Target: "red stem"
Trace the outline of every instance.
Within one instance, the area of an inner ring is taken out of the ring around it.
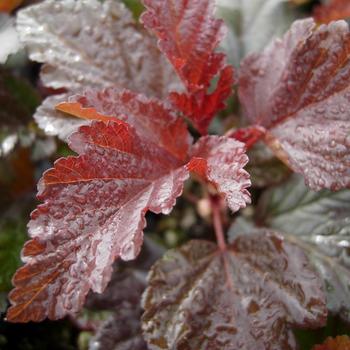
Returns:
[[[212,198],[211,202],[212,206],[213,218],[213,223],[217,241],[219,246],[220,250],[225,251],[227,248],[225,240],[222,222],[221,214],[221,210],[220,203],[217,198]]]

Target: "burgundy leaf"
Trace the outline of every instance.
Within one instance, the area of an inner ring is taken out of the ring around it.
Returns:
[[[224,251],[220,251],[214,243],[203,241],[191,241],[181,248],[169,252],[153,266],[149,278],[149,285],[144,294],[144,305],[143,325],[144,335],[150,349],[208,349],[283,350],[296,349],[296,343],[291,327],[317,327],[325,324],[327,311],[321,282],[310,266],[306,257],[298,247],[284,241],[280,236],[268,231],[257,234],[239,237]]]
[[[190,170],[215,186],[218,192],[226,197],[227,202],[232,211],[236,211],[250,203],[250,195],[247,189],[251,184],[249,174],[243,168],[248,162],[248,158],[245,152],[244,144],[232,139],[225,137],[211,136],[207,136],[201,138],[194,146],[191,153],[191,160],[188,166]]]
[[[99,113],[106,116],[114,116],[121,120],[125,121],[134,127],[139,136],[147,138],[153,142],[160,145],[176,157],[182,160],[186,160],[188,156],[188,152],[191,142],[191,138],[187,130],[186,124],[161,102],[156,99],[149,99],[140,94],[125,90],[121,91],[113,88],[110,88],[100,91],[89,89],[84,94],[72,97],[70,101],[79,103],[84,109],[93,108]],[[58,106],[59,109],[78,117],[88,119],[86,115],[89,111],[81,111],[77,116],[76,107],[72,103]]]
[[[29,225],[29,233],[32,238],[25,246],[22,255],[26,265],[19,269],[12,280],[16,288],[9,294],[13,305],[8,312],[9,321],[23,322],[31,320],[39,321],[47,317],[51,319],[59,318],[70,312],[77,312],[82,306],[89,288],[97,292],[102,292],[110,280],[113,262],[118,256],[125,260],[133,259],[138,255],[143,240],[144,216],[148,209],[156,213],[169,213],[174,205],[176,199],[182,192],[184,180],[188,177],[188,171],[181,161],[164,149],[145,139],[138,137],[133,128],[122,122],[95,122],[90,126],[83,126],[70,139],[70,147],[79,154],[79,157],[62,158],[55,163],[55,167],[45,173],[39,184],[38,198],[44,202],[32,214],[32,219]]]
[[[318,27],[312,19],[296,21],[283,39],[274,41],[260,54],[252,54],[242,61],[239,94],[249,120],[253,123],[266,128],[265,140],[278,156],[296,172],[303,174],[308,185],[315,190],[326,188],[336,190],[350,186],[350,156],[348,151],[350,144],[350,121],[349,112],[350,90],[349,86],[350,54],[350,36],[347,22],[340,21]]]
[[[189,177],[190,139],[183,120],[177,118],[157,100],[150,100],[127,91],[119,93],[110,89],[100,93],[92,92],[75,98],[75,102],[60,104],[63,109],[82,118],[97,119],[91,125],[83,126],[70,139],[70,148],[80,156],[60,159],[55,163],[55,167],[45,173],[38,186],[38,198],[43,202],[32,214],[29,231],[32,240],[25,245],[22,255],[26,265],[19,269],[12,280],[16,288],[10,294],[12,305],[8,313],[8,319],[15,322],[38,321],[46,318],[54,319],[79,311],[89,290],[102,292],[111,278],[112,264],[116,258],[131,260],[137,256],[142,245],[145,223],[145,213],[149,210],[155,213],[169,214],[177,198],[183,191],[183,182]],[[242,169],[246,162],[241,144],[226,137],[219,145],[208,143],[202,156],[198,146],[193,147],[196,157],[208,158],[209,168],[212,163],[213,153],[209,147],[217,147],[226,163],[228,176],[240,176],[231,188],[225,188],[227,178],[217,179],[218,186],[235,208],[243,206],[242,198],[248,200],[246,188],[249,184],[248,176]],[[208,171],[209,179],[216,181],[213,171]],[[224,151],[231,153],[225,158]],[[234,206],[234,197],[238,203]]]
[[[230,66],[226,66],[221,72],[219,80],[216,88],[213,93],[208,93],[205,88],[191,94],[173,92],[168,96],[173,106],[179,110],[193,122],[195,127],[203,134],[205,134],[211,121],[217,112],[225,108],[226,106],[225,102],[232,92],[232,88],[235,82],[233,72],[233,68]]]
[[[225,65],[225,54],[214,52],[225,33],[223,22],[214,17],[215,2],[211,0],[183,0],[174,2],[173,0],[143,0],[147,11],[141,16],[141,21],[148,28],[154,31],[159,40],[159,47],[171,62],[187,89],[187,94],[174,93],[169,96],[173,105],[191,119],[197,129],[202,133],[206,133],[209,124],[216,112],[225,107],[224,103],[231,92],[234,81],[232,67]],[[212,79],[217,76],[220,78],[213,93],[208,92]]]

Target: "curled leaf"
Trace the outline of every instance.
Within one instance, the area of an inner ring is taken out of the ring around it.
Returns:
[[[239,237],[224,251],[219,251],[215,244],[205,241],[191,241],[181,248],[167,252],[164,257],[153,266],[149,278],[149,285],[145,292],[143,306],[145,310],[143,317],[143,325],[144,335],[150,349],[244,349],[249,350],[264,349],[268,350],[297,349],[291,327],[315,327],[323,325],[326,319],[326,312],[324,296],[321,290],[321,282],[310,267],[306,257],[299,248],[285,241],[279,236],[271,232],[261,232],[257,234]]]
[[[234,213],[241,208],[245,207],[247,203],[250,203],[250,195],[247,189],[251,184],[249,174],[243,168],[248,162],[248,158],[245,152],[244,144],[224,137],[207,136],[201,138],[193,147],[191,155],[191,160],[188,166],[190,170],[198,175],[204,180],[209,182],[217,188],[218,193],[224,195],[229,206]]]
[[[240,98],[246,111],[247,118],[253,123],[266,128],[265,140],[275,154],[295,171],[303,175],[307,184],[313,189],[318,190],[325,188],[336,190],[350,186],[350,155],[348,150],[350,143],[350,120],[348,110],[350,93],[349,82],[350,33],[346,22],[341,21],[317,27],[312,18],[295,22],[283,39],[274,41],[260,54],[252,54],[242,62],[240,80]]]

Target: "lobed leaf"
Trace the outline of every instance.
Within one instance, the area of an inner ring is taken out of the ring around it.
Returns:
[[[170,95],[170,99],[174,106],[191,119],[195,126],[201,133],[205,134],[210,123],[216,112],[225,107],[224,102],[231,93],[234,80],[232,67],[225,65],[225,54],[214,52],[225,33],[222,20],[214,18],[215,2],[211,0],[202,0],[178,1],[168,0],[164,1],[156,0],[143,0],[146,10],[141,17],[141,21],[146,27],[154,32],[159,39],[158,46],[172,64],[187,89],[185,94],[174,93]],[[212,93],[208,93],[212,78],[219,76],[216,88]]]
[[[167,150],[177,158],[184,161],[187,159],[190,145],[192,141],[185,123],[175,115],[175,113],[159,100],[146,98],[145,96],[126,90],[120,90],[113,88],[108,88],[101,91],[93,90],[87,90],[81,95],[73,96],[70,103],[58,104],[57,108],[82,119],[91,119],[88,114],[91,110],[95,109],[100,115],[100,120],[105,116],[113,116],[128,123],[133,126],[140,137],[144,137],[159,145]],[[76,103],[83,108],[77,113],[77,108]]]
[[[99,93],[92,91],[82,96],[76,96],[74,102],[63,104],[64,110],[71,113],[103,120],[82,127],[70,137],[70,148],[80,156],[59,159],[54,167],[45,173],[38,186],[38,199],[44,202],[32,213],[28,228],[32,240],[26,243],[22,255],[25,265],[16,272],[13,281],[16,288],[9,294],[12,305],[8,312],[8,319],[14,322],[39,321],[45,318],[56,319],[78,311],[82,306],[88,291],[102,292],[111,278],[112,264],[119,257],[124,260],[136,259],[143,241],[143,229],[146,223],[144,217],[147,211],[168,214],[174,205],[177,197],[182,193],[184,181],[189,177],[190,138],[183,120],[177,118],[161,103],[127,91],[117,92],[110,88]],[[227,177],[216,180],[224,195],[233,202],[233,198],[237,198],[236,208],[246,204],[241,201],[249,197],[245,189],[249,184],[248,176],[242,169],[247,160],[243,153],[243,144],[229,138],[222,138],[218,148],[224,158],[224,152],[237,152],[226,156],[227,174],[233,176],[240,175],[239,179],[232,182],[234,188],[224,187]],[[208,157],[209,168],[214,165],[208,141],[207,152],[203,157]]]
[[[345,0],[331,0],[326,4],[322,4],[315,7],[313,11],[313,16],[317,22],[322,23],[329,23],[332,21],[343,19],[347,19],[350,18],[350,5],[349,1]]]
[[[130,11],[119,1],[109,0],[102,2],[95,0],[78,1],[72,0],[63,0],[58,2],[54,0],[45,0],[39,4],[25,8],[18,13],[17,20],[17,27],[21,40],[26,44],[31,59],[44,64],[41,73],[41,77],[45,85],[51,88],[65,90],[71,95],[76,92],[80,92],[87,87],[103,88],[109,86],[114,86],[120,88],[127,88],[153,96],[161,97],[167,95],[169,89],[177,89],[178,81],[171,67],[161,55],[152,37],[136,25]],[[42,128],[50,133],[65,137],[71,133],[73,125],[77,131],[78,122],[70,120],[59,112],[53,110],[55,98],[49,98],[34,117]]]
[[[340,314],[346,321],[350,321],[350,259],[349,255],[350,239],[350,190],[335,192],[325,190],[318,192],[312,192],[305,186],[300,178],[295,176],[288,182],[278,187],[270,189],[264,193],[258,205],[256,218],[258,225],[266,226],[284,233],[286,239],[298,245],[308,256],[320,275],[324,280],[328,306],[329,310]]]
[[[312,18],[295,22],[283,39],[274,41],[260,54],[252,54],[242,61],[239,94],[249,120],[253,123],[266,128],[265,140],[275,153],[296,172],[304,176],[307,184],[313,189],[318,190],[325,188],[337,190],[350,186],[350,156],[348,151],[350,139],[350,122],[348,110],[349,101],[350,37],[348,25],[341,21],[317,27]]]
[[[221,194],[225,196],[228,205],[233,212],[237,211],[241,208],[245,207],[247,203],[250,203],[250,195],[247,189],[251,184],[249,174],[243,168],[248,162],[248,158],[245,152],[244,144],[232,139],[226,137],[208,136],[200,138],[191,151],[191,160],[188,165],[189,170],[196,174],[204,180],[212,184],[217,190]]]
[[[143,239],[142,231],[145,225],[144,215],[149,210],[158,213],[169,213],[175,203],[175,199],[181,194],[184,180],[188,177],[188,172],[181,162],[164,149],[146,140],[140,139],[132,128],[122,122],[95,122],[90,126],[83,126],[70,139],[70,147],[79,154],[79,157],[62,158],[55,163],[55,167],[45,173],[38,186],[38,198],[44,202],[31,215],[32,219],[28,226],[32,240],[26,243],[22,255],[26,265],[19,269],[12,280],[16,288],[10,294],[10,299],[13,305],[8,312],[8,320],[16,322],[39,321],[47,317],[51,319],[59,318],[70,312],[77,312],[82,306],[89,288],[97,292],[102,292],[110,280],[113,261],[119,257],[125,260],[133,259],[138,255]]]
[[[299,248],[283,240],[280,236],[268,231],[257,234],[239,237],[224,251],[219,251],[214,243],[203,241],[191,241],[181,248],[167,252],[164,257],[153,266],[149,278],[149,285],[143,297],[143,306],[145,310],[143,317],[143,325],[144,335],[150,349],[244,349],[248,350],[265,349],[297,349],[291,327],[315,327],[323,325],[326,319],[326,313],[324,297],[319,279],[310,267],[306,257]]]

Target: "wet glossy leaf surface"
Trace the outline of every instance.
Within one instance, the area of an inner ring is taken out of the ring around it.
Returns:
[[[172,69],[160,53],[153,38],[135,24],[133,17],[129,10],[118,1],[109,0],[102,3],[96,0],[81,1],[65,0],[59,2],[52,0],[47,0],[37,5],[29,7],[19,12],[17,19],[17,26],[21,39],[27,46],[30,58],[35,61],[45,63],[42,69],[41,78],[46,86],[56,89],[65,89],[71,92],[81,91],[87,87],[101,87],[114,86],[121,88],[128,88],[140,92],[144,92],[151,96],[165,96],[170,89],[178,88],[178,82]],[[41,127],[53,134],[64,136],[70,133],[73,122],[68,119],[66,128],[63,115],[47,108],[52,105],[49,99],[43,108],[46,109],[44,116],[40,110],[35,117]]]
[[[289,182],[265,192],[260,201],[257,211],[257,221],[259,225],[267,226],[285,233],[286,239],[297,244],[303,249],[325,281],[327,296],[328,307],[331,311],[339,313],[346,320],[350,320],[350,259],[349,255],[350,239],[350,190],[345,190],[337,192],[324,191],[316,192],[310,191],[303,183],[302,179],[295,176]]]
[[[191,152],[191,160],[188,166],[190,170],[204,180],[214,185],[218,192],[225,197],[228,205],[233,212],[245,207],[247,203],[250,203],[250,195],[247,189],[251,184],[249,174],[243,168],[248,162],[248,158],[245,152],[244,144],[226,137],[207,136],[201,138],[194,146]]]
[[[82,306],[86,295],[90,288],[97,292],[102,292],[110,280],[113,261],[120,256],[123,260],[133,259],[138,255],[143,239],[142,231],[146,223],[144,217],[147,209],[157,213],[169,213],[182,191],[184,181],[188,176],[188,172],[179,160],[164,149],[145,139],[140,139],[132,128],[123,122],[96,122],[89,126],[84,126],[70,138],[70,146],[80,157],[63,158],[55,163],[55,167],[45,173],[38,186],[38,197],[43,203],[31,215],[32,219],[28,227],[32,240],[26,243],[22,255],[26,265],[17,271],[13,281],[16,287],[9,296],[13,304],[7,315],[9,320],[16,321],[42,320],[46,317],[53,319],[59,318],[70,312],[77,312]]]
[[[246,115],[251,122],[264,127],[268,130],[265,140],[275,153],[296,172],[303,174],[308,185],[315,190],[326,188],[337,190],[350,186],[350,159],[349,148],[350,122],[348,110],[350,93],[349,86],[349,69],[350,37],[348,25],[341,21],[317,27],[311,19],[295,22],[283,39],[274,41],[260,54],[252,54],[242,62],[240,80],[240,98],[246,111]]]
[[[145,337],[151,349],[244,349],[248,350],[265,349],[296,349],[295,340],[290,327],[316,327],[325,324],[326,314],[324,295],[321,289],[321,282],[310,267],[306,257],[299,248],[285,241],[273,233],[268,231],[255,235],[238,237],[224,252],[219,251],[215,244],[205,241],[191,241],[179,249],[170,251],[153,266],[149,278],[149,285],[143,298],[143,306],[145,310],[143,317],[143,328]]]
[[[222,20],[214,18],[214,2],[209,0],[195,0],[174,2],[170,0],[161,1],[157,0],[143,0],[146,10],[141,17],[141,21],[146,27],[154,32],[159,39],[158,46],[170,61],[187,89],[187,94],[172,93],[170,99],[173,105],[191,119],[195,126],[202,134],[206,133],[210,122],[217,112],[225,107],[225,102],[231,92],[234,81],[232,67],[226,65],[224,53],[214,52],[225,33]],[[218,77],[218,82],[214,91],[209,94],[209,88],[213,77]]]

